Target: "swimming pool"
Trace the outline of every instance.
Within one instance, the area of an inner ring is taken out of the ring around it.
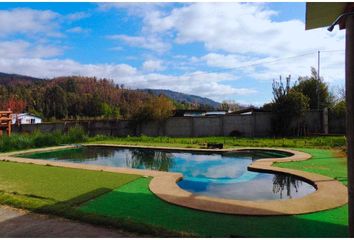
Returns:
[[[278,151],[260,150],[245,150],[237,152],[206,152],[165,150],[134,148],[127,148],[97,147],[91,146],[89,147],[70,148],[61,150],[22,155],[20,156],[27,158],[100,165],[107,166],[157,170],[159,171],[178,172],[183,173],[183,179],[177,183],[181,188],[198,195],[230,199],[247,200],[267,200],[297,198],[302,197],[317,190],[312,185],[294,176],[283,174],[275,174],[255,172],[247,170],[247,166],[258,159],[263,158],[272,158],[289,156],[288,153]]]

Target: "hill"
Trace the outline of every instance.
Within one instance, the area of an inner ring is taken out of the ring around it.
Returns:
[[[219,108],[220,104],[210,99],[181,93],[168,90],[149,90],[151,89],[140,90],[128,89],[108,79],[98,79],[94,77],[70,76],[66,76],[49,79],[42,79],[26,76],[14,74],[0,73],[0,110],[9,108],[16,112],[28,112],[43,117],[47,120],[56,119],[118,118],[125,119],[150,118],[156,115],[157,118],[161,118],[160,113],[171,114],[172,109],[196,109],[209,110]]]
[[[204,106],[209,106],[210,108],[217,109],[220,107],[220,103],[219,103],[208,98],[201,97],[199,96],[186,94],[169,90],[159,89],[141,89],[141,91],[158,96],[162,94],[163,95],[179,103],[183,103],[199,105]],[[35,83],[50,84],[51,80],[42,79],[33,77],[16,74],[12,74],[4,73],[0,72],[0,85],[8,86],[25,85],[30,85]],[[68,77],[61,77],[63,78],[58,78],[53,82],[58,82],[58,79],[64,79]],[[46,81],[46,83],[43,82]]]
[[[169,90],[159,89],[142,89],[140,90],[150,94],[157,95],[155,96],[163,95],[180,103],[197,104],[197,105],[208,106],[214,109],[218,109],[220,107],[220,103],[219,103],[208,98],[202,97],[199,96],[186,94]]]
[[[15,74],[11,74],[5,73],[0,72],[0,85],[11,86],[13,86],[19,84],[23,85],[27,85],[35,83],[43,82],[45,80],[43,79],[35,78],[33,77]]]

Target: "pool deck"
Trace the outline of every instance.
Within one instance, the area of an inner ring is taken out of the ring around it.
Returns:
[[[92,170],[141,175],[141,176],[152,177],[149,187],[151,191],[161,199],[170,203],[190,208],[207,211],[230,214],[245,215],[290,215],[314,212],[340,207],[348,202],[348,188],[336,180],[326,176],[302,171],[276,167],[272,166],[276,162],[302,161],[310,159],[312,155],[302,152],[293,150],[277,148],[247,148],[243,147],[230,149],[204,149],[182,148],[139,146],[108,144],[81,144],[85,146],[98,146],[111,147],[134,148],[159,149],[185,151],[212,152],[224,152],[255,149],[272,150],[277,150],[292,153],[292,156],[281,158],[274,158],[260,159],[247,166],[249,170],[272,173],[283,173],[292,175],[310,183],[316,188],[316,191],[302,198],[278,200],[251,201],[227,199],[195,195],[180,188],[176,183],[184,177],[181,173],[164,172],[151,170],[146,170],[114,167],[64,162],[59,162],[44,160],[17,157],[17,155],[47,151],[54,151],[62,149],[78,147],[76,145],[52,147],[47,148],[35,149],[0,154],[0,160],[25,163]]]

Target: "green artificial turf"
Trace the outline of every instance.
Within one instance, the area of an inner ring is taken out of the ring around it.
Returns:
[[[86,203],[80,207],[81,211],[109,217],[126,218],[142,223],[175,231],[192,233],[199,236],[212,237],[228,237],[232,236],[251,237],[347,237],[348,215],[347,205],[334,209],[310,214],[287,216],[265,216],[261,217],[249,216],[241,216],[221,214],[199,211],[173,205],[163,201],[150,192],[148,186],[150,178],[140,178],[111,192],[97,198]],[[279,164],[279,166],[293,168],[315,172],[337,178],[345,183],[346,175],[346,168],[345,161],[341,158],[335,158],[330,150],[313,150],[301,149],[313,155],[313,159],[301,162]]]
[[[45,201],[78,203],[110,191],[123,185],[140,177],[136,175],[121,174],[98,171],[83,170],[49,166],[43,166],[32,164],[26,164],[0,161],[0,190],[2,193],[24,195],[34,198],[41,199],[47,200]]]
[[[283,163],[276,163],[275,166],[283,167],[321,174],[321,175],[325,175],[336,179],[346,185],[347,185],[347,171],[346,164],[347,166],[346,158],[342,157],[336,157],[333,151],[329,150],[313,149],[302,149],[300,148],[296,150],[307,152],[313,156],[310,161],[289,162]]]

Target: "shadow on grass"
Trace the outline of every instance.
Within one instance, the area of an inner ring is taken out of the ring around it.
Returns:
[[[127,231],[132,233],[133,237],[143,237],[148,234],[160,235],[169,237],[172,236],[182,236],[181,234],[157,227],[153,228],[147,224],[138,223],[132,220],[117,217],[113,218],[98,215],[81,211],[78,207],[82,204],[108,192],[112,191],[112,189],[106,188],[99,188],[94,190],[73,198],[66,201],[56,202],[52,199],[48,199],[32,195],[23,195],[16,193],[7,193],[1,192],[2,195],[7,195],[6,199],[0,197],[0,204],[8,205],[13,207],[27,209],[34,213],[43,214],[48,214],[66,218],[66,219],[77,220],[88,223],[107,228],[113,228]],[[0,207],[0,237],[8,236],[17,237],[105,237],[131,237],[121,234],[120,236],[113,232],[107,232],[103,231],[101,236],[91,231],[86,232],[74,231],[70,231],[67,227],[52,221],[46,221],[42,218],[35,219],[39,224],[33,223],[33,216],[30,214],[26,214],[16,217],[7,218],[2,216]],[[54,229],[57,225],[64,227],[63,232]],[[26,231],[18,231],[20,227]],[[44,231],[47,226],[47,232]]]

